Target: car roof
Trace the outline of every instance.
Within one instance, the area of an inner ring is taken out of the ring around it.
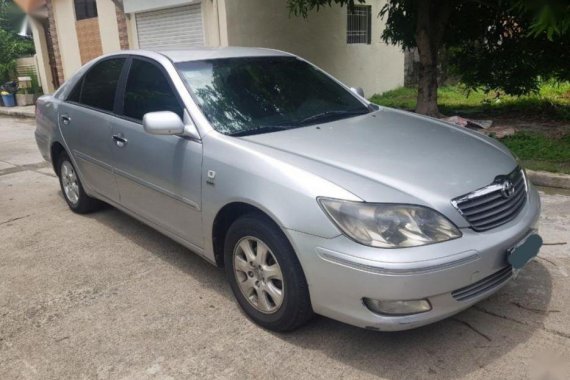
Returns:
[[[225,47],[221,48],[195,48],[180,50],[175,50],[155,51],[165,56],[175,63],[180,62],[200,60],[211,59],[234,58],[243,57],[276,56],[292,56],[291,54],[273,49],[240,47]]]

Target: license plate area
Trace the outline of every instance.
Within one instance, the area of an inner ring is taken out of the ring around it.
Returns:
[[[531,234],[521,242],[517,245],[509,250],[507,254],[507,260],[514,270],[518,270],[525,266],[532,258],[536,257],[543,242],[542,238],[536,234]]]

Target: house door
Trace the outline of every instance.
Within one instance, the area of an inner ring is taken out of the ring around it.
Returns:
[[[144,12],[136,13],[136,22],[139,45],[140,49],[159,50],[181,49],[204,46],[204,39],[201,6],[201,3],[191,5]]]

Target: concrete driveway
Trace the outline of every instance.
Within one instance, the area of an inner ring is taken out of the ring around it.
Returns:
[[[570,372],[570,197],[562,194],[543,194],[542,234],[546,243],[538,259],[528,265],[519,277],[490,299],[452,318],[427,327],[400,333],[379,333],[358,329],[324,318],[317,318],[307,326],[293,333],[275,334],[258,328],[242,315],[235,303],[222,272],[166,237],[112,208],[87,216],[76,215],[69,211],[60,192],[58,182],[50,167],[43,162],[35,146],[32,120],[0,118],[0,379],[122,378],[159,379],[200,377],[215,378],[379,378],[394,379],[434,378],[481,378],[490,379],[551,378],[568,379]]]

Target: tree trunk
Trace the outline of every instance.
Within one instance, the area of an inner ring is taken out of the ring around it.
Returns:
[[[437,52],[435,55],[429,54],[423,54],[419,52],[420,61],[419,64],[419,72],[418,89],[417,102],[415,111],[418,113],[434,117],[439,117],[440,115],[437,102],[437,89],[438,91]],[[418,50],[420,50],[419,43],[418,45]]]
[[[436,117],[440,116],[437,103],[438,75],[438,53],[442,43],[446,25],[451,13],[452,7],[450,0],[418,0],[417,5],[416,44],[418,49],[419,59],[419,73],[418,92],[416,108],[416,112],[430,116]]]

